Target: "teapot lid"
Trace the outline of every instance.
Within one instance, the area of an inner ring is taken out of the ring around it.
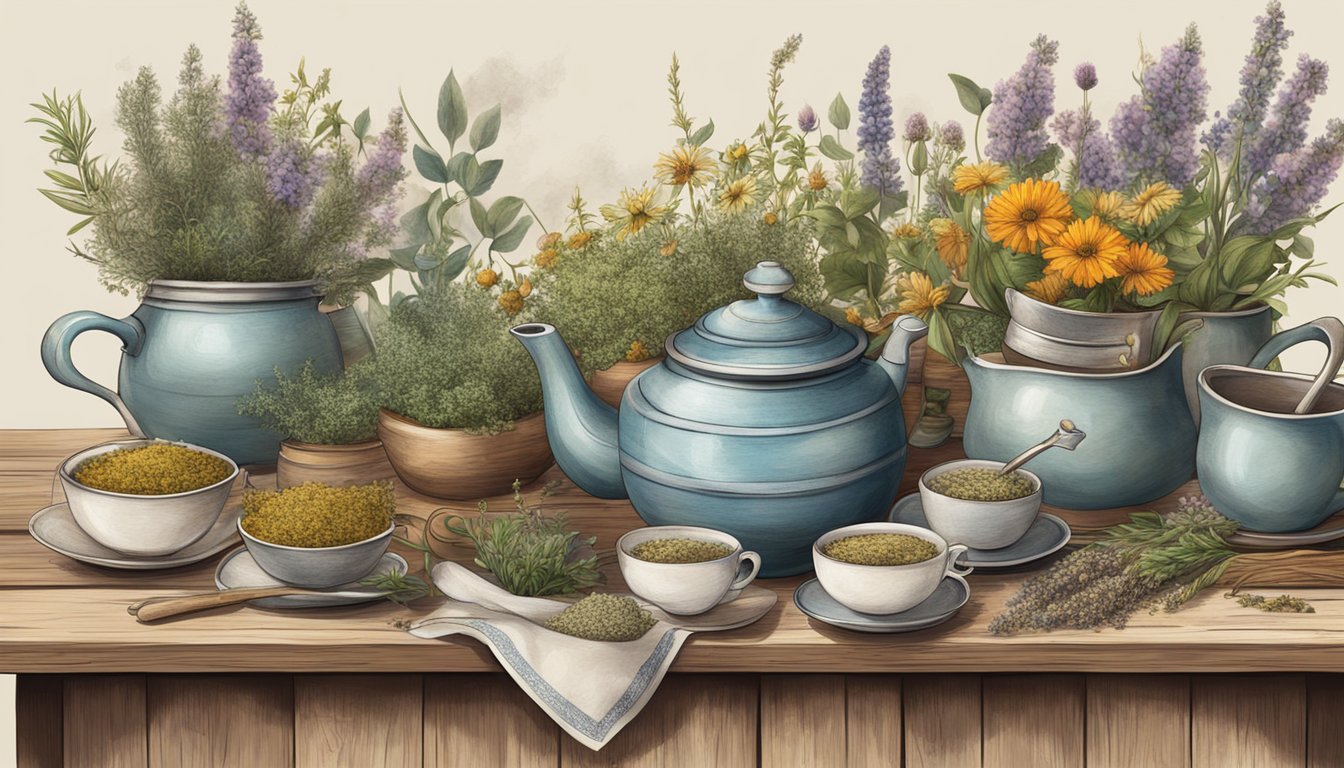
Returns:
[[[666,344],[667,356],[688,368],[717,377],[741,379],[785,379],[817,376],[846,367],[862,356],[868,345],[866,334],[856,327],[843,327],[801,305],[782,297],[795,285],[792,274],[776,261],[762,261],[744,275],[743,284],[757,295],[755,299],[740,300],[706,313],[691,327],[674,334]]]

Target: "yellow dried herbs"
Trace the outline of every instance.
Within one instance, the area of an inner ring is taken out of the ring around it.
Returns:
[[[544,626],[554,631],[584,639],[609,642],[626,642],[636,640],[648,632],[657,622],[652,615],[630,597],[595,593],[585,597],[546,621]]]
[[[234,471],[230,463],[216,456],[179,445],[164,443],[110,451],[86,460],[75,469],[72,477],[77,483],[93,489],[133,495],[168,495],[196,490],[213,485],[229,477]]]
[[[250,535],[265,542],[286,546],[310,548],[341,546],[369,539],[387,531],[395,513],[395,501],[391,481],[379,481],[368,485],[337,487],[311,482],[277,491],[257,490],[248,492],[243,499],[244,515],[241,526]]]
[[[685,538],[667,538],[642,542],[630,548],[630,554],[637,559],[649,562],[679,564],[707,562],[725,557],[732,553],[733,549],[725,544]]]
[[[876,533],[844,537],[822,547],[822,552],[827,556],[850,564],[886,566],[913,564],[931,559],[938,554],[937,545],[925,539],[907,534],[887,533]]]

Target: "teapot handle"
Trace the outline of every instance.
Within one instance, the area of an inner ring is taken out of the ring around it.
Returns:
[[[1328,352],[1325,364],[1293,413],[1302,414],[1310,412],[1327,385],[1335,378],[1344,362],[1344,324],[1336,317],[1323,317],[1306,324],[1278,333],[1266,342],[1256,353],[1249,365],[1254,368],[1265,368],[1286,349],[1304,341],[1318,341],[1326,345]]]
[[[131,435],[145,437],[144,433],[122,399],[116,392],[93,381],[78,371],[71,358],[71,347],[75,338],[86,331],[98,330],[110,333],[122,340],[124,355],[137,356],[145,339],[143,327],[135,317],[116,319],[91,311],[84,310],[70,313],[58,318],[48,329],[41,343],[41,357],[46,370],[60,384],[95,395],[113,405],[122,417]]]

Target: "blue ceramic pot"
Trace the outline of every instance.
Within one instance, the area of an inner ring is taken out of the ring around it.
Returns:
[[[1181,323],[1198,320],[1201,325],[1185,335],[1182,370],[1185,394],[1196,424],[1200,422],[1201,408],[1197,382],[1201,371],[1212,365],[1246,365],[1272,335],[1272,314],[1268,305],[1251,309],[1232,312],[1187,312],[1180,316]]]
[[[1185,400],[1182,379],[1182,345],[1178,343],[1152,364],[1138,370],[1103,374],[1077,373],[1001,364],[978,357],[963,362],[973,392],[963,440],[969,458],[1007,461],[1056,430],[1062,418],[1071,420],[1089,436],[1074,452],[1049,451],[1034,459],[1029,468],[1042,479],[1044,503],[1071,509],[1101,509],[1141,504],[1160,498],[1189,480],[1194,473],[1197,431]]]
[[[240,464],[274,463],[282,437],[237,412],[237,398],[252,392],[257,381],[272,379],[277,368],[292,374],[310,359],[319,373],[334,373],[342,368],[341,347],[331,322],[319,312],[314,281],[278,283],[224,283],[181,281],[153,281],[140,306],[127,318],[116,319],[90,311],[73,312],[55,320],[43,338],[41,351],[44,364],[56,382],[104,398],[118,410],[132,434],[197,444],[219,451]],[[71,344],[80,333],[92,330],[110,332],[123,342],[123,354],[115,392],[81,375],[71,360]]]
[[[811,570],[811,546],[821,534],[844,525],[881,519],[896,492],[906,460],[906,433],[900,400],[905,381],[909,345],[928,330],[913,316],[900,319],[879,361],[864,360],[867,337],[853,326],[842,327],[781,296],[793,285],[789,272],[773,262],[763,262],[747,274],[744,284],[759,295],[710,312],[667,341],[667,359],[637,376],[625,390],[618,413],[591,393],[555,327],[534,322],[512,330],[534,358],[542,379],[547,433],[558,464],[581,489],[604,498],[629,498],[640,517],[653,525],[694,525],[725,531],[761,555],[762,576],[784,576]]]

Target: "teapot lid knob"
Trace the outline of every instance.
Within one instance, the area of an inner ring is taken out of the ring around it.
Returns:
[[[745,287],[762,297],[769,296],[780,296],[793,288],[795,284],[792,274],[777,261],[761,261],[744,275],[743,282]]]

